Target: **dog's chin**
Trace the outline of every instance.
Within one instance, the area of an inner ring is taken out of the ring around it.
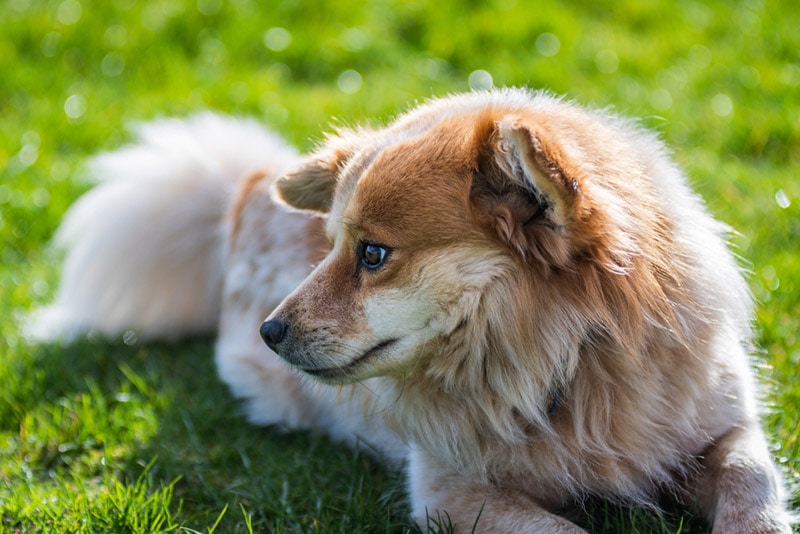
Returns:
[[[377,344],[358,356],[340,365],[329,365],[322,367],[300,366],[295,365],[296,369],[320,382],[333,385],[341,385],[355,382],[383,374],[380,361],[386,357],[386,353],[400,340],[396,339],[388,339]]]

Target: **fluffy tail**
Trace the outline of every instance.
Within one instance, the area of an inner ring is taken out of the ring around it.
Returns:
[[[142,338],[176,338],[194,333],[213,332],[217,326],[223,277],[226,214],[238,181],[259,169],[275,170],[298,158],[296,152],[279,138],[252,122],[205,113],[185,120],[167,119],[137,126],[135,144],[96,157],[90,164],[91,175],[100,183],[70,207],[55,238],[56,245],[67,250],[55,303],[35,312],[28,324],[29,337],[40,340],[69,340],[88,330],[111,336],[130,330]]]

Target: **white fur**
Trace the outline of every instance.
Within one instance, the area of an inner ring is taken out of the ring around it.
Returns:
[[[99,183],[70,208],[55,238],[55,245],[67,251],[56,301],[32,316],[27,328],[30,337],[41,340],[70,339],[90,329],[109,336],[133,329],[141,338],[177,338],[191,333],[214,332],[218,326],[224,262],[225,221],[237,180],[273,161],[290,165],[297,157],[294,149],[253,122],[206,113],[185,120],[165,119],[136,126],[136,144],[96,157],[90,164],[91,177]]]

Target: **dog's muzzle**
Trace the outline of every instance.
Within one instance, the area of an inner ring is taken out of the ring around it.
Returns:
[[[285,336],[289,326],[280,318],[274,318],[264,321],[260,328],[260,335],[262,339],[268,347],[277,353],[278,351],[278,346]]]

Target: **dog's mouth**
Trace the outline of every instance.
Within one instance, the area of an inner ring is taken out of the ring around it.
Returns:
[[[329,382],[340,382],[349,377],[354,375],[357,370],[370,360],[377,356],[386,349],[396,343],[399,339],[390,339],[381,342],[368,350],[362,355],[344,365],[319,369],[317,368],[300,368],[301,371],[322,381]]]

